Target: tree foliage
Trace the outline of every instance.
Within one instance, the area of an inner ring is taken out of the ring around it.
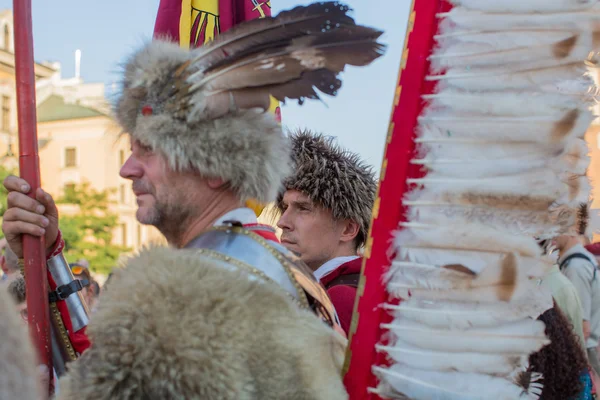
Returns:
[[[8,168],[4,166],[0,165],[0,217],[2,217],[5,212],[7,208],[7,199],[8,191],[5,189],[3,184],[1,184],[7,176],[12,175],[17,175],[17,172]]]
[[[64,195],[57,200],[57,204],[67,204],[76,206],[77,212],[71,215],[63,213],[60,218],[60,227],[65,243],[65,255],[70,262],[83,258],[88,260],[93,271],[104,274],[108,274],[116,264],[120,255],[130,249],[112,244],[113,232],[118,225],[118,216],[108,208],[113,203],[110,199],[111,190],[98,191],[92,188],[88,181],[81,184],[66,187]]]

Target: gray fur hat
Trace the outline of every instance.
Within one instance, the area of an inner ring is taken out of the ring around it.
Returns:
[[[178,89],[178,85],[184,85],[182,77],[178,77],[177,70],[191,62],[194,54],[170,42],[157,40],[152,42],[132,55],[125,65],[123,85],[115,105],[114,114],[123,131],[136,140],[165,156],[171,168],[175,170],[196,170],[206,177],[220,178],[229,183],[241,200],[255,199],[261,202],[273,201],[281,185],[281,181],[290,172],[289,144],[273,114],[262,110],[234,110],[217,118],[207,117],[207,110],[187,105]],[[203,104],[201,92],[195,94],[195,104]],[[188,66],[188,73],[198,72],[192,66]]]
[[[362,245],[367,236],[370,222],[372,209],[377,189],[377,182],[372,167],[360,160],[359,156],[340,147],[335,143],[334,138],[311,132],[307,130],[299,130],[290,134],[292,145],[292,157],[295,167],[294,173],[284,181],[285,190],[296,190],[305,194],[315,203],[332,211],[334,219],[349,219],[359,223],[360,228],[358,244]],[[280,209],[284,193],[280,193],[278,199]]]

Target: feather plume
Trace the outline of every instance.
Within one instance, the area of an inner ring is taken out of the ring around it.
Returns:
[[[467,10],[463,8],[456,8],[447,13],[437,14],[442,19],[439,29],[442,34],[461,33],[467,31],[496,32],[499,36],[516,29],[531,31],[541,30],[546,31],[563,31],[567,30],[575,32],[584,31],[592,31],[600,19],[600,13],[597,5],[591,9],[551,13],[521,13],[516,12],[496,13],[488,13],[477,10]]]
[[[536,400],[538,396],[528,393],[521,387],[506,379],[482,374],[472,373],[424,371],[397,364],[389,368],[375,367],[375,371],[385,382],[379,389],[393,398],[404,398],[397,395],[404,395],[406,399],[419,400],[509,400],[521,399]]]
[[[562,65],[554,66],[543,66],[531,69],[522,69],[508,70],[505,68],[488,69],[475,72],[465,72],[464,69],[457,69],[451,68],[443,75],[431,75],[425,78],[430,81],[441,81],[449,87],[465,90],[477,91],[478,90],[492,90],[499,91],[508,89],[513,90],[535,90],[540,86],[546,85],[559,80],[566,80],[574,76],[583,75],[586,70],[584,63],[583,62],[568,62]]]
[[[561,113],[556,113],[552,116],[504,117],[481,117],[453,115],[439,111],[429,112],[418,119],[422,123],[419,132],[419,139],[435,138],[451,139],[493,139],[497,141],[530,142],[542,144],[548,143],[552,144],[573,138],[582,138],[593,119],[592,113],[576,109],[572,109]]]
[[[447,352],[476,352],[492,354],[508,354],[521,353],[528,354],[538,350],[550,342],[544,334],[545,325],[540,321],[527,318],[522,320],[494,327],[476,328],[462,330],[436,329],[411,321],[401,321],[401,323],[383,324],[382,326],[392,331],[398,339],[417,347],[424,349]]]
[[[396,363],[389,369],[375,368],[381,379],[377,392],[398,398],[423,399],[495,399],[538,398],[541,393],[538,374],[525,374],[527,356],[548,344],[543,323],[534,320],[552,305],[552,296],[538,284],[553,263],[532,237],[545,238],[571,232],[576,228],[578,204],[589,199],[589,183],[585,176],[589,161],[584,136],[594,117],[591,107],[600,91],[592,85],[587,68],[600,66],[600,56],[589,52],[600,46],[600,5],[599,1],[539,0],[495,2],[491,0],[451,0],[455,8],[439,15],[440,23],[427,80],[436,84],[434,93],[423,96],[425,108],[418,117],[416,158],[409,161],[425,175],[406,179],[410,191],[403,196],[406,221],[401,222],[394,241],[395,258],[385,278],[389,294],[403,300],[398,304],[383,304],[395,319],[382,327],[389,330],[390,343],[378,347]]]
[[[422,97],[430,102],[430,107],[434,110],[442,108],[450,109],[457,114],[472,114],[512,117],[529,117],[533,115],[541,115],[552,116],[558,113],[563,114],[568,111],[581,107],[585,100],[577,97],[570,97],[560,93],[551,93],[539,91],[535,92],[520,91],[516,92],[503,91],[484,96],[479,93],[470,93],[449,89],[437,94],[427,95]],[[585,89],[577,88],[576,93],[582,93],[589,88],[590,83],[587,79],[583,81]]]
[[[389,273],[389,283],[392,287],[397,286],[413,289],[444,290],[456,290],[480,287],[490,287],[500,285],[515,285],[517,281],[534,277],[544,277],[552,264],[545,264],[534,258],[537,269],[532,267],[530,263],[525,263],[514,252],[503,256],[499,264],[489,265],[477,275],[463,270],[451,269],[458,267],[451,265],[438,267],[398,262],[393,263]]]
[[[221,63],[231,62],[243,57],[250,51],[254,52],[262,46],[270,48],[274,42],[287,43],[294,38],[303,36],[308,33],[355,25],[354,20],[346,14],[350,11],[348,6],[335,2],[321,2],[294,8],[280,13],[276,17],[268,17],[251,20],[233,27],[224,34],[219,35],[211,42],[201,47],[196,51],[194,61],[201,66],[200,70],[205,71],[210,68],[214,68]]]
[[[456,6],[468,9],[478,10],[493,13],[509,12],[512,13],[552,13],[579,10],[587,10],[591,8],[596,4],[596,0],[560,0],[556,1],[540,0],[530,0],[526,2],[514,0],[507,0],[502,2],[498,2],[494,0],[450,0]]]
[[[508,376],[527,362],[527,358],[520,353],[512,354],[492,354],[472,352],[453,352],[451,353],[426,350],[416,347],[398,340],[391,346],[379,346],[378,350],[384,350],[392,357],[395,362],[414,368],[424,370],[471,372],[476,372],[490,375],[503,376]]]
[[[206,49],[201,48],[188,68],[190,72],[186,77],[188,86],[185,90],[192,94],[189,101],[193,104],[192,114],[207,115],[212,118],[225,114],[233,107],[250,108],[267,104],[270,94],[281,102],[288,98],[302,101],[306,98],[319,99],[317,91],[334,96],[342,84],[337,76],[347,65],[360,66],[367,65],[383,54],[384,46],[376,41],[383,32],[374,29],[356,25],[353,20],[345,15],[348,7],[326,3],[310,7],[309,16],[305,15],[306,8],[300,7],[266,22],[252,24],[261,29],[257,33],[251,27],[223,33],[217,43]],[[332,13],[324,11],[336,6],[335,18],[329,19],[324,20],[327,25],[319,29],[307,28],[304,23],[319,24]],[[249,104],[233,104],[224,101],[223,92],[234,97],[243,97],[248,99]],[[285,38],[270,35],[270,25],[281,31]],[[290,19],[298,22],[292,22],[292,28],[288,31],[286,23]]]
[[[396,236],[395,243],[397,247],[410,246],[438,248],[459,249],[503,254],[515,252],[522,256],[531,257],[537,257],[540,253],[539,247],[534,239],[529,237],[516,237],[483,224],[470,224],[466,221],[460,220],[451,221],[439,216],[435,219],[418,221],[428,224],[421,228],[417,227],[400,231]]]
[[[497,69],[499,65],[507,65],[512,69],[527,70],[552,66],[558,62],[563,64],[572,63],[580,63],[585,59],[593,45],[594,38],[598,32],[573,33],[567,32],[529,32],[532,40],[537,40],[536,45],[527,45],[527,43],[513,43],[514,38],[522,37],[523,32],[517,32],[501,37],[508,40],[498,40],[498,36],[492,33],[487,34],[483,33],[477,34],[478,41],[474,44],[469,35],[455,37],[451,44],[442,52],[433,56],[433,72],[438,72],[448,68],[468,68],[472,71],[484,71],[491,68]]]
[[[442,301],[432,301],[409,298],[398,305],[386,305],[385,308],[391,311],[400,324],[405,320],[417,322],[435,328],[447,328],[461,330],[476,327],[488,327],[516,321],[526,318],[536,318],[552,306],[552,295],[541,286],[537,286],[517,301],[512,302],[476,303],[455,302],[446,300]]]
[[[413,192],[408,200],[404,202],[411,220],[416,220],[420,217],[430,219],[441,215],[449,219],[462,219],[470,223],[474,222],[483,223],[513,234],[526,235],[536,237],[547,235],[547,237],[555,237],[567,231],[575,224],[577,209],[566,205],[552,205],[550,199],[545,204],[535,205],[523,198],[514,203],[514,207],[506,208],[494,208],[483,205],[474,205],[448,202],[434,191],[423,191]]]
[[[509,284],[501,284],[491,287],[476,287],[459,290],[450,289],[446,290],[431,290],[416,288],[409,286],[404,286],[393,282],[388,285],[388,291],[393,295],[399,298],[406,299],[410,297],[418,299],[437,301],[478,302],[484,303],[503,302],[516,302],[527,296],[528,292],[535,289],[537,284],[535,282],[526,280],[522,280]]]

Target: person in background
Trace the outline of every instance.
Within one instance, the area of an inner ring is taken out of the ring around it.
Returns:
[[[371,212],[377,189],[377,184],[372,168],[360,160],[359,156],[340,147],[330,138],[307,131],[299,131],[291,134],[293,160],[295,165],[293,173],[284,182],[285,191],[279,195],[277,203],[280,216],[277,225],[282,230],[281,244],[298,255],[314,272],[315,277],[325,286],[338,314],[342,328],[348,333],[352,316],[362,263],[359,251],[365,244],[371,218]]]
[[[94,281],[92,277],[88,266],[86,266],[86,263],[82,263],[78,262],[70,264],[69,265],[73,274],[76,279],[80,280],[85,287],[83,288],[81,292],[90,310],[92,309],[93,303],[95,298],[92,285]]]
[[[582,236],[561,235],[553,240],[554,244],[559,251],[558,265],[561,271],[572,283],[576,289],[582,306],[583,318],[582,326],[585,339],[588,358],[589,362],[597,376],[600,376],[600,362],[598,358],[598,353],[596,349],[600,333],[600,278],[597,273],[598,267],[595,256],[585,249],[582,243]]]
[[[534,372],[543,374],[542,382],[543,386],[540,400],[586,400],[591,399],[592,383],[585,354],[579,343],[578,338],[573,332],[568,321],[556,304],[554,308],[549,309],[538,318],[546,325],[545,332],[551,343],[529,357],[530,368]]]

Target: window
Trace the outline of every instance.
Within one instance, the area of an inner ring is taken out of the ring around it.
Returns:
[[[10,102],[10,97],[3,94],[2,99],[2,130],[6,132],[10,131],[10,109],[11,111]]]
[[[126,200],[126,189],[124,184],[121,184],[119,187],[119,201],[121,204],[125,204]]]
[[[123,166],[125,162],[125,152],[124,150],[120,150],[119,153],[119,167]]]
[[[11,38],[11,33],[8,24],[4,25],[4,49],[6,50],[10,50]]]
[[[66,148],[65,151],[65,167],[75,167],[77,164],[77,155],[76,148]]]
[[[126,247],[128,246],[127,235],[127,225],[128,224],[124,223],[122,224],[121,225],[122,242],[122,246]]]

